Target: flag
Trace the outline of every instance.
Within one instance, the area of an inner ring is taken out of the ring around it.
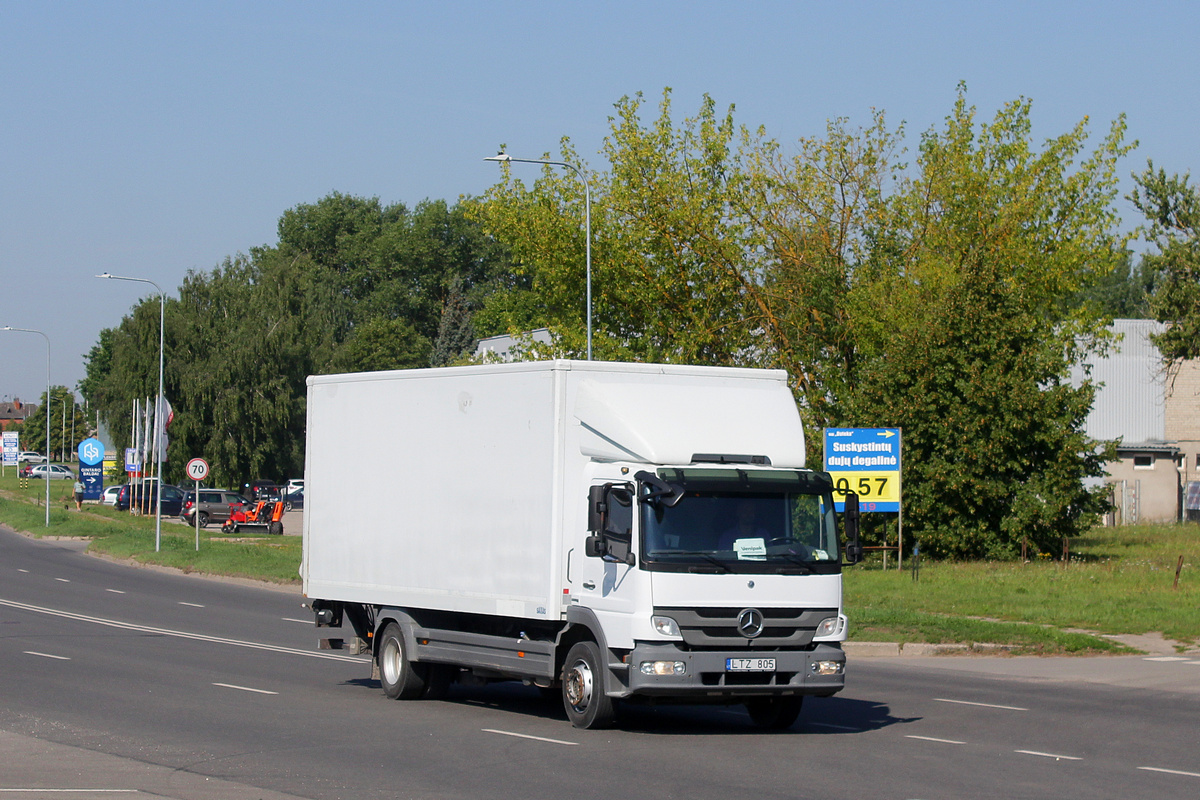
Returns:
[[[162,413],[157,413],[155,421],[157,435],[155,444],[163,462],[167,461],[167,451],[169,440],[168,441],[167,429],[173,420],[174,416],[172,407],[164,395],[161,399],[162,403],[161,409],[158,410]]]

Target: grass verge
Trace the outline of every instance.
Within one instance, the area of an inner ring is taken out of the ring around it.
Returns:
[[[1022,653],[1074,653],[1114,652],[1120,647],[1110,640],[1071,631],[1085,630],[1105,634],[1139,634],[1155,632],[1182,643],[1200,643],[1200,526],[1188,524],[1096,528],[1090,535],[1072,541],[1069,562],[1037,560],[1030,563],[994,562],[924,562],[915,581],[910,569],[883,571],[876,562],[846,570],[844,601],[852,623],[851,638],[866,641],[957,643],[990,642],[1016,645]],[[1174,588],[1176,567],[1183,556],[1178,588]]]
[[[1029,563],[996,562],[924,563],[916,581],[910,571],[883,570],[877,561],[845,570],[844,599],[853,641],[1005,644],[1019,654],[1091,654],[1129,651],[1117,643],[1095,634],[1139,634],[1157,631],[1178,642],[1200,643],[1200,526],[1189,524],[1100,528],[1072,543],[1069,563],[1039,560]],[[301,537],[240,536],[233,540],[214,528],[200,530],[200,550],[196,550],[194,528],[164,522],[160,552],[154,552],[154,521],[104,507],[86,506],[83,514],[73,510],[68,482],[52,482],[50,535],[88,538],[91,551],[192,572],[249,578],[287,584],[298,583]],[[36,536],[47,533],[40,480],[20,489],[15,478],[0,478],[0,523]],[[1184,557],[1178,588],[1173,587],[1180,556]]]

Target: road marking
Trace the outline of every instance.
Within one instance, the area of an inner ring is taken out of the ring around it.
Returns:
[[[310,619],[306,620],[293,618],[281,618],[282,621],[294,622],[298,623],[307,624],[314,624],[314,620]]]
[[[184,606],[192,607],[197,608],[205,608],[206,606],[199,604],[192,603],[180,601],[178,604]]]
[[[495,729],[481,729],[485,732],[538,741],[568,746],[577,746],[578,742],[572,742],[547,738],[525,734]]]
[[[1028,708],[1010,706],[960,700],[941,698],[934,698],[936,701],[980,707],[984,707],[1004,710],[1023,711],[1028,711]]]
[[[18,572],[26,574],[30,574],[28,569],[18,568]]]
[[[1142,766],[1136,769],[1161,773],[1162,773],[1200,778],[1200,773],[1152,767]]]
[[[966,742],[961,741],[913,735],[906,735],[906,738],[914,739],[933,742],[958,745],[962,745]]]
[[[55,578],[56,581],[61,582],[68,583],[72,582],[68,579],[60,578]]]
[[[57,660],[71,660],[70,658],[57,655],[50,654],[34,651],[22,651],[26,654]]]
[[[107,592],[119,594],[125,594],[126,592],[122,590],[110,589],[106,589]]]
[[[34,794],[53,793],[69,793],[73,794],[77,793],[81,794],[86,793],[129,793],[133,794],[140,793],[137,789],[99,789],[77,788],[0,788],[0,793]]]
[[[259,689],[223,683],[212,683],[215,686],[249,692],[270,695],[278,695],[278,692]]]
[[[1144,660],[1154,662],[1175,662],[1188,661],[1188,657],[1166,656],[1160,656],[1158,657],[1149,657],[1142,659]]]
[[[1042,757],[1053,758],[1057,760],[1084,760],[1080,757],[1075,757],[1064,755],[1041,752],[1037,751],[1023,750],[1016,750],[1014,752]]]
[[[336,655],[326,652],[301,650],[299,649],[253,642],[151,627],[31,605],[0,598],[0,606],[33,612],[130,631],[248,648],[278,653],[330,660],[336,660],[353,663],[365,663],[368,659],[357,657]]]

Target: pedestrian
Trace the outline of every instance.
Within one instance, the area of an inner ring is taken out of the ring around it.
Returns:
[[[84,486],[82,482],[77,479],[74,484],[74,488],[73,489],[75,502],[78,510],[82,511],[82,504],[84,492]]]

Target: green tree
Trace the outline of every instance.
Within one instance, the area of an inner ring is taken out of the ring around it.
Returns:
[[[1158,275],[1149,306],[1155,319],[1168,324],[1167,330],[1153,339],[1166,360],[1175,361],[1200,357],[1200,190],[1189,184],[1190,176],[1167,175],[1163,169],[1155,170],[1152,160],[1143,173],[1134,176],[1137,185],[1130,198],[1147,219],[1146,235],[1159,252],[1145,255],[1142,261]]]
[[[1025,99],[1004,106],[990,122],[978,124],[961,88],[944,130],[926,133],[913,168],[899,162],[903,129],[889,130],[881,113],[862,131],[835,120],[821,136],[785,149],[759,130],[738,127],[706,97],[697,116],[675,125],[666,92],[656,122],[639,120],[640,98],[620,100],[604,152],[612,169],[591,174],[599,357],[785,367],[793,377],[817,460],[820,427],[827,425],[902,425],[906,431],[906,521],[936,553],[953,556],[1012,555],[1026,534],[1039,546],[1087,527],[1102,502],[1082,489],[1081,479],[1101,474],[1097,449],[1081,434],[1093,388],[1068,385],[1068,368],[1104,338],[1104,319],[1095,306],[1074,299],[1109,275],[1124,249],[1113,207],[1115,162],[1127,152],[1120,119],[1090,154],[1086,121],[1037,148],[1031,143],[1030,104]],[[510,325],[547,326],[576,354],[582,337],[578,198],[583,194],[572,176],[547,168],[530,190],[508,173],[469,211],[511,250],[520,281],[489,299],[505,307]],[[561,160],[580,163],[565,140]]]

